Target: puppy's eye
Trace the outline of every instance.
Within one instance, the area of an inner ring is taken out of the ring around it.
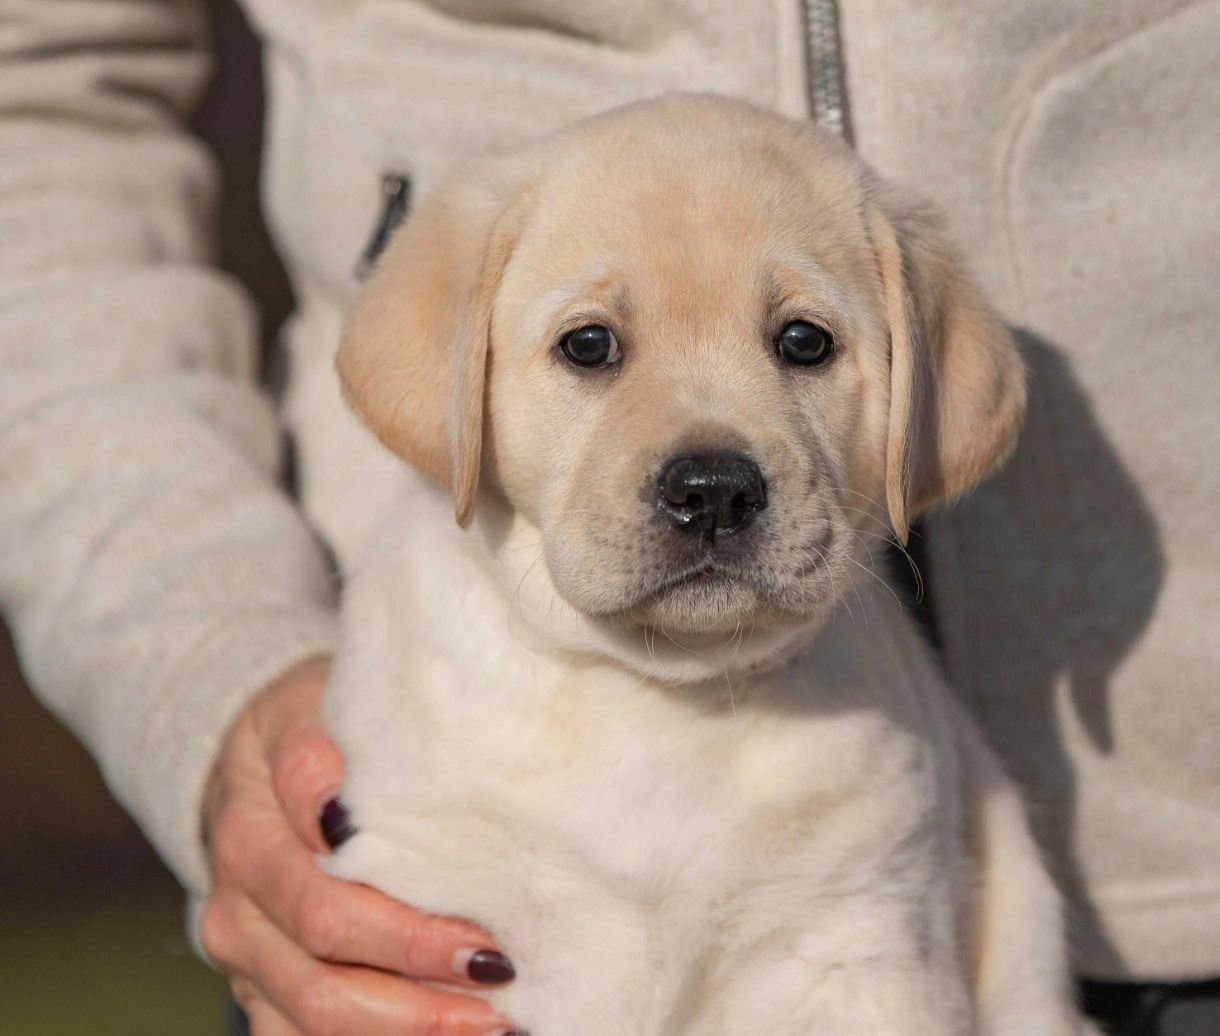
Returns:
[[[804,366],[814,366],[825,362],[833,353],[833,339],[828,331],[807,321],[797,320],[786,325],[779,335],[776,345],[781,359],[790,364]]]
[[[567,359],[581,367],[601,367],[617,362],[620,357],[619,345],[613,333],[606,327],[599,325],[590,325],[572,331],[562,340],[560,348]]]

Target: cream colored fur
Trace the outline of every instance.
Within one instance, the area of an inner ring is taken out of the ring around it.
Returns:
[[[721,98],[673,97],[618,110],[507,157],[470,163],[417,211],[393,243],[351,316],[338,362],[349,403],[387,445],[407,460],[377,543],[349,577],[344,638],[325,708],[349,767],[343,794],[359,832],[328,864],[335,873],[372,884],[426,910],[467,916],[491,928],[517,966],[517,980],[487,996],[534,1036],[917,1036],[1070,1036],[1084,1028],[1070,1001],[1058,899],[1037,857],[1015,792],[947,690],[901,608],[870,566],[887,514],[901,537],[914,513],[980,479],[1011,447],[1024,403],[1020,366],[1006,332],[966,278],[932,220],[818,131]],[[707,446],[746,450],[766,473],[769,502],[744,559],[691,576],[646,498],[659,464],[677,450]],[[836,354],[823,368],[794,370],[777,362],[773,341],[784,321],[812,319],[834,331]],[[575,371],[555,351],[562,334],[583,322],[611,326],[624,352],[615,370]]]

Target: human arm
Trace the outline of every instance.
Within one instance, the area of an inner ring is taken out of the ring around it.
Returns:
[[[93,749],[116,796],[138,818],[181,881],[197,895],[208,881],[196,827],[203,782],[225,731],[246,699],[300,659],[328,649],[333,639],[333,594],[320,550],[276,483],[280,434],[272,409],[253,384],[257,334],[254,310],[239,288],[208,264],[215,175],[208,155],[179,127],[208,70],[200,10],[180,4],[57,0],[53,3],[9,3],[0,38],[0,473],[0,596],[27,674],[40,697]]]
[[[0,600],[14,632],[25,671],[41,698],[90,746],[114,791],[197,901],[215,892],[199,833],[204,786],[213,764],[262,689],[334,643],[334,599],[327,566],[307,526],[277,486],[280,432],[273,410],[254,385],[258,335],[253,308],[241,289],[211,266],[210,226],[217,181],[209,156],[181,125],[208,72],[202,5],[136,0],[11,0],[0,21]],[[381,898],[378,910],[387,917],[398,905]]]

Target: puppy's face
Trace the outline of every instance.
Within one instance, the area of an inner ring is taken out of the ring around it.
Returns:
[[[507,265],[492,320],[486,471],[541,532],[547,561],[559,593],[586,613],[682,633],[730,631],[743,624],[771,625],[803,619],[832,598],[836,580],[843,582],[860,514],[882,495],[889,392],[888,348],[880,280],[861,211],[836,171],[806,170],[780,153],[694,134],[592,142],[536,198],[534,214]],[[621,148],[631,147],[629,164],[614,161]]]
[[[477,478],[495,486],[541,534],[545,562],[558,593],[586,615],[680,634],[719,634],[745,627],[808,626],[851,581],[852,563],[889,518],[903,536],[908,513],[982,475],[1009,446],[1022,408],[1021,375],[1010,342],[925,222],[885,200],[887,191],[844,149],[812,129],[712,98],[673,98],[616,112],[482,171],[482,181],[446,195],[411,220],[355,311],[339,362],[349,397],[382,438],[414,463],[452,485],[467,513]],[[448,420],[409,386],[427,371],[436,398],[451,401]]]

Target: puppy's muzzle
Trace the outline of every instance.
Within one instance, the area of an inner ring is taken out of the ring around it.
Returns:
[[[657,485],[659,507],[662,514],[674,527],[712,542],[718,537],[731,535],[746,529],[767,505],[766,484],[758,465],[739,452],[709,451],[682,454],[669,459],[661,469]]]

